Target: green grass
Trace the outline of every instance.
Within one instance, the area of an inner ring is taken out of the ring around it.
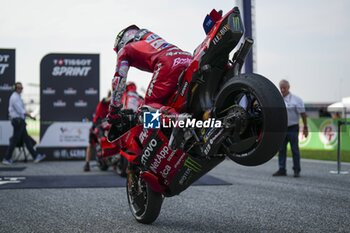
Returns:
[[[30,136],[38,138],[39,137],[40,121],[36,121],[31,119],[26,119],[27,129],[27,131]]]
[[[314,159],[320,160],[337,161],[337,151],[319,150],[300,150],[301,156],[301,158]],[[350,151],[341,151],[341,155],[340,153],[342,163],[343,162],[350,162]],[[292,155],[290,150],[288,150],[287,154],[290,158]]]

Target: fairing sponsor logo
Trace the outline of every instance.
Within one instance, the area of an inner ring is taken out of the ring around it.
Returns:
[[[160,173],[165,180],[168,176],[169,174],[169,173],[171,170],[171,166],[167,165],[165,167]]]
[[[168,155],[167,161],[170,161],[176,153],[176,150],[173,150],[169,156]]]
[[[213,144],[218,137],[220,136],[223,131],[223,129],[221,129],[214,137],[210,139],[210,144]]]
[[[53,67],[52,74],[54,76],[62,76],[79,77],[83,77],[87,76],[91,69],[92,61],[91,59],[54,59],[53,62],[55,66]]]
[[[156,139],[152,139],[147,146],[144,151],[141,159],[141,163],[145,165],[148,163],[149,159],[149,158],[153,153],[155,151],[155,147],[156,148],[158,143],[157,143]]]
[[[188,180],[189,177],[191,173],[191,170],[189,169],[187,169],[184,173],[180,180],[179,179],[179,184],[182,185],[184,184],[186,180]]]
[[[0,53],[0,75],[4,74],[6,69],[9,67],[8,61],[9,62],[10,55],[1,55]]]
[[[186,167],[197,173],[199,173],[201,170],[201,165],[199,164],[190,157],[189,157],[185,160],[184,167]]]
[[[159,166],[163,159],[165,159],[169,152],[169,148],[166,146],[164,146],[160,152],[155,156],[153,161],[152,162],[150,166],[150,169],[155,173],[157,173],[157,170]]]
[[[149,130],[145,129],[140,133],[139,138],[139,139],[141,143],[141,145],[148,136],[148,131]]]
[[[230,28],[228,24],[224,25],[216,35],[213,40],[213,44],[216,45],[222,38],[226,33],[227,32],[231,29]]]
[[[205,155],[208,155],[213,144],[215,144],[216,141],[218,137],[222,134],[223,130],[222,128],[220,131],[219,129],[219,132],[215,134],[212,138],[210,138],[208,143],[205,147],[204,152]],[[218,130],[216,129],[212,129],[212,132],[216,132]]]
[[[243,30],[241,28],[240,18],[237,16],[232,18],[233,27],[233,31],[239,31]]]
[[[207,144],[204,150],[204,154],[207,155],[208,155],[209,152],[211,148],[211,144]]]
[[[202,170],[201,165],[199,164],[190,157],[188,157],[185,161],[184,165],[183,165],[186,170],[181,178],[180,177],[179,184],[181,185],[185,184],[188,179],[195,174],[192,172],[198,173]]]
[[[175,168],[177,168],[179,166],[183,159],[186,155],[186,153],[183,153],[175,164],[174,167]]]

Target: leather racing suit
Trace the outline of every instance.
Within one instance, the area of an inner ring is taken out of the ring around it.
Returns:
[[[169,98],[176,90],[178,78],[182,71],[187,68],[192,59],[191,54],[182,50],[175,46],[166,42],[166,41],[157,35],[145,29],[142,29],[137,32],[133,41],[127,44],[121,49],[119,50],[118,55],[116,70],[112,84],[112,95],[111,106],[117,108],[121,108],[122,102],[122,94],[125,89],[125,85],[129,68],[134,67],[147,72],[154,72],[145,95],[144,104],[149,105],[156,104],[165,105]]]

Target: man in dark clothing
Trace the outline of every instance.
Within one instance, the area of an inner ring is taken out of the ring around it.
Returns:
[[[13,127],[13,135],[10,140],[10,144],[8,148],[7,152],[2,162],[5,165],[10,165],[14,162],[11,160],[12,154],[16,146],[22,140],[26,146],[33,158],[35,163],[37,163],[44,159],[47,156],[38,154],[36,150],[33,148],[33,144],[31,139],[28,134],[26,128],[25,117],[27,116],[33,118],[26,111],[24,105],[21,95],[23,88],[22,84],[18,81],[15,85],[15,90],[11,96],[9,102],[9,116],[11,120],[11,123]]]

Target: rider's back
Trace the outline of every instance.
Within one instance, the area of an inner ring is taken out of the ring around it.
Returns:
[[[173,60],[171,56],[166,56],[165,52],[174,51],[182,51],[174,45],[170,44],[160,37],[152,32],[147,31],[141,38],[124,46],[118,53],[118,60],[121,61],[125,60],[128,61],[129,65],[137,68],[144,71],[153,72],[155,69],[157,63],[162,60],[166,59]]]

